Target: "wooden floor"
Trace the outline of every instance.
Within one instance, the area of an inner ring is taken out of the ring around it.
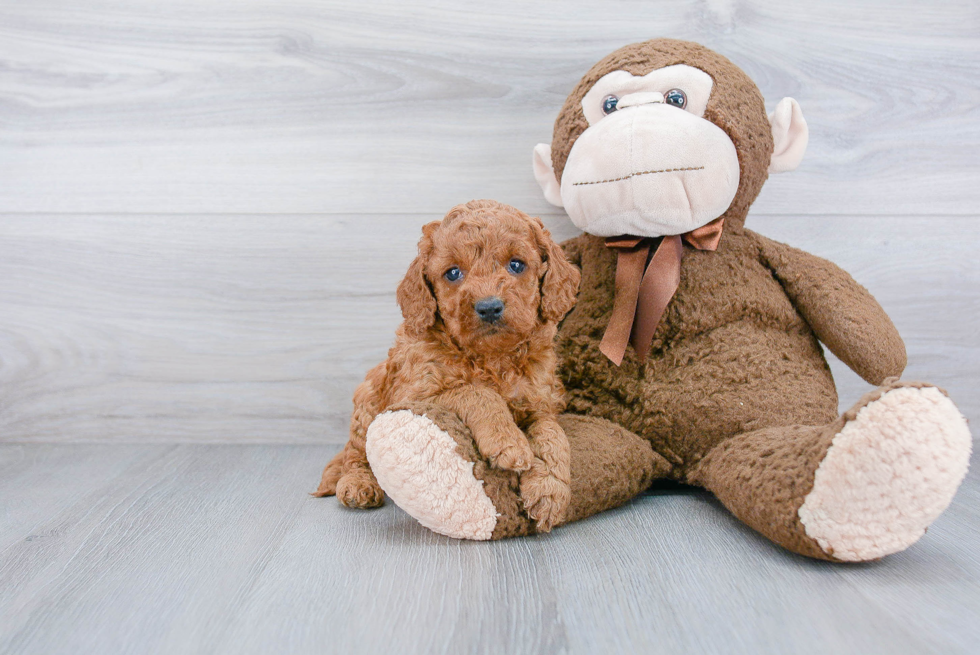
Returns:
[[[980,653],[980,473],[974,468],[948,510],[913,548],[878,562],[848,566],[805,560],[770,544],[736,521],[709,494],[663,485],[622,507],[541,537],[486,544],[437,537],[392,505],[363,514],[308,496],[324,463],[345,439],[352,388],[385,354],[399,319],[393,291],[413,255],[421,225],[471,197],[492,197],[539,215],[559,238],[576,234],[564,214],[544,203],[530,170],[531,148],[546,141],[565,96],[591,64],[620,45],[662,35],[699,41],[730,57],[757,81],[771,110],[783,95],[798,99],[810,126],[810,146],[799,171],[770,179],[749,216],[748,227],[839,263],[877,296],[907,341],[910,377],[943,385],[977,431],[980,412],[980,8],[974,0],[760,2],[675,0],[640,3],[350,0],[84,0],[0,0],[0,653],[709,653]],[[830,356],[844,409],[868,387]]]
[[[0,446],[0,489],[6,510],[0,519],[0,652],[7,654],[68,653],[445,653],[468,652],[507,653],[971,653],[980,641],[980,600],[974,589],[980,574],[980,480],[973,474],[953,504],[915,548],[875,563],[843,566],[810,560],[780,550],[733,519],[706,492],[663,486],[620,508],[539,537],[491,543],[462,542],[432,534],[391,504],[374,511],[346,510],[332,499],[315,499],[305,494],[334,447],[298,445],[119,445],[9,444]]]

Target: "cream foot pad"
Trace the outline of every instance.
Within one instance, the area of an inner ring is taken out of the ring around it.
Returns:
[[[490,540],[497,520],[496,508],[483,490],[483,482],[473,476],[473,463],[465,460],[456,451],[456,441],[430,419],[407,410],[380,413],[369,426],[366,437],[366,453],[373,472],[385,493],[401,508],[426,527],[438,533],[456,538],[478,540]]]
[[[833,439],[831,447],[815,473],[814,485],[798,513],[807,534],[826,552],[843,561],[865,561],[901,551],[916,541],[949,504],[967,470],[972,442],[966,421],[949,399],[936,388],[903,387],[889,391],[860,410]]]

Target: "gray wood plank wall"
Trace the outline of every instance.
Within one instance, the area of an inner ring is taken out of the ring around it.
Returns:
[[[975,2],[643,2],[599,3],[317,2],[298,0],[67,2],[0,0],[0,441],[342,443],[351,392],[368,367],[383,358],[399,318],[392,292],[413,254],[419,226],[465,199],[490,196],[543,216],[559,237],[575,234],[563,215],[542,200],[529,168],[531,147],[550,138],[551,124],[567,92],[592,63],[620,45],[661,35],[698,40],[730,57],[757,81],[771,107],[784,95],[800,100],[811,129],[810,147],[800,171],[771,178],[750,216],[750,227],[836,261],[877,294],[907,339],[911,376],[946,386],[969,419],[980,420],[980,270],[975,253],[980,235],[980,6]],[[845,406],[866,387],[851,372],[834,362]]]

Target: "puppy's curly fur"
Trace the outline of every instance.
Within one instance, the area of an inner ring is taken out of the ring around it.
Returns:
[[[564,407],[563,388],[555,373],[556,361],[553,345],[557,324],[574,305],[580,276],[537,219],[496,201],[478,200],[454,207],[442,220],[424,225],[418,254],[398,288],[397,299],[404,317],[386,361],[371,370],[355,392],[349,442],[325,468],[316,496],[336,495],[342,504],[360,509],[382,505],[384,496],[365,456],[365,432],[374,418],[389,407],[413,401],[432,401],[456,412],[471,430],[478,449],[496,467],[520,472],[520,489],[526,510],[541,531],[548,531],[561,520],[570,499],[569,445],[556,417]],[[500,298],[505,306],[499,320],[490,321],[478,315],[474,304],[488,298]],[[461,276],[455,281],[445,273],[457,267]]]

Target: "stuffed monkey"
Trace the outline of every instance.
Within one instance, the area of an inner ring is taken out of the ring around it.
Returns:
[[[583,274],[577,305],[560,326],[557,343],[569,412],[560,419],[571,446],[572,502],[564,521],[577,520],[630,499],[661,477],[711,490],[735,516],[776,543],[806,556],[839,561],[872,560],[911,546],[950,502],[967,469],[972,441],[966,422],[943,390],[929,384],[898,381],[907,361],[904,345],[891,321],[869,292],[834,264],[745,229],[745,216],[769,174],[795,169],[804,154],[808,131],[798,104],[787,97],[767,116],[762,95],[754,83],[728,59],[695,43],[661,39],[623,47],[596,64],[571,92],[556,120],[552,144],[534,148],[534,172],[548,202],[562,207],[584,234],[562,245]],[[385,438],[415,443],[426,430],[449,435],[456,446],[436,457],[424,448],[404,461],[370,463],[413,483],[393,500],[431,529],[460,538],[491,539],[535,533],[535,527],[520,505],[517,474],[496,469],[479,457],[465,425],[453,414],[435,406],[407,405],[379,415],[368,431],[368,444]],[[839,416],[837,392],[820,343],[876,388]],[[434,471],[432,461],[452,462]]]

